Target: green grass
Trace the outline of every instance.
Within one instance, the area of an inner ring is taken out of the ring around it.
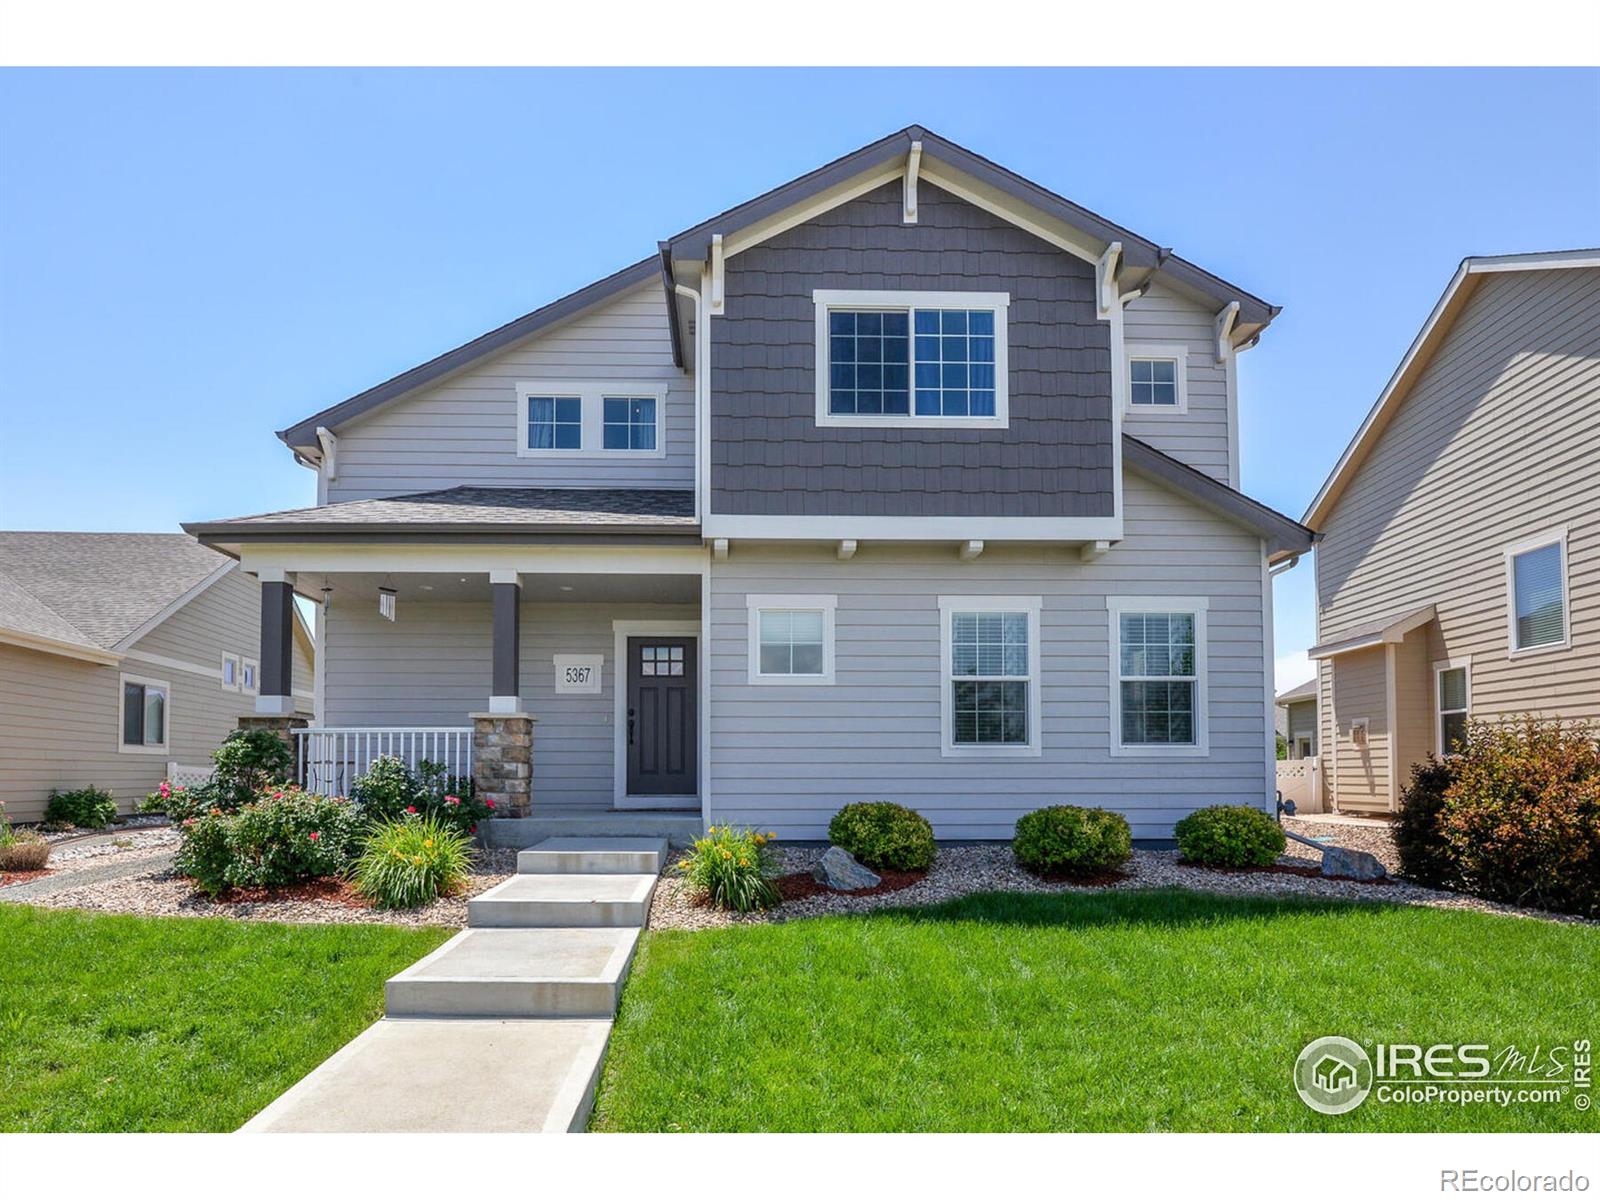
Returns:
[[[381,1014],[384,980],[443,942],[451,930],[364,926],[281,925],[212,919],[101,916],[0,904],[0,1131],[229,1131],[236,1128]]]
[[[1361,1042],[1513,1042],[1525,1048],[1600,1036],[1600,929],[1422,908],[1239,899],[1168,890],[1077,895],[987,895],[929,908],[696,933],[648,932],[624,994],[592,1122],[596,1130],[939,1130],[1595,1130],[1597,1115],[1566,1104],[1463,1108],[1366,1104],[1342,1117],[1321,1116],[1303,1105],[1291,1084],[1292,1064],[1306,1041],[1339,1033]]]

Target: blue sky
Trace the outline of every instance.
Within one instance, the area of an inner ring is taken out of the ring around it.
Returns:
[[[0,528],[145,529],[312,502],[313,475],[294,465],[272,431],[649,253],[658,239],[908,123],[922,123],[1285,307],[1258,347],[1240,358],[1244,490],[1295,517],[1304,509],[1463,256],[1600,245],[1600,73],[1572,71],[911,70],[605,71],[7,71],[0,74],[0,401],[4,412]],[[1313,639],[1311,573],[1305,564],[1277,581],[1279,684],[1310,675],[1297,654]]]

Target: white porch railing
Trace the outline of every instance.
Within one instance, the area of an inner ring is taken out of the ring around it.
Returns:
[[[473,733],[472,727],[311,727],[292,730],[296,739],[297,779],[309,791],[332,795],[347,795],[354,781],[368,770],[372,762],[385,754],[398,758],[414,771],[423,759],[443,763],[446,774],[471,778]]]

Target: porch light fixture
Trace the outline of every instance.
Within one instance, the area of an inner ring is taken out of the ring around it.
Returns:
[[[397,593],[395,589],[381,586],[378,590],[378,611],[382,617],[392,622],[396,621],[397,605]]]

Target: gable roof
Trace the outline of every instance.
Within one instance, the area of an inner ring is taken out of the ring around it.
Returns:
[[[1285,706],[1293,703],[1316,700],[1318,696],[1318,679],[1314,677],[1309,680],[1285,691],[1275,697],[1275,705]]]
[[[181,533],[0,532],[0,628],[45,642],[104,651],[120,651],[193,596],[233,568],[232,561]]]
[[[1591,268],[1600,267],[1600,248],[1509,255],[1464,258],[1424,324],[1301,520],[1313,529],[1322,523],[1372,450],[1408,394],[1415,385],[1485,276],[1513,271]]]
[[[1101,249],[1113,241],[1122,243],[1122,262],[1148,274],[1159,271],[1181,287],[1214,299],[1220,307],[1238,302],[1237,329],[1245,334],[1258,333],[1281,310],[1160,246],[920,126],[911,125],[662,241],[653,255],[278,431],[278,437],[294,450],[316,450],[318,426],[334,429],[410,392],[457,371],[647,281],[658,279],[668,293],[669,328],[676,364],[683,366],[684,339],[674,293],[674,263],[701,260],[709,254],[713,233],[728,234],[800,204],[873,169],[907,161],[913,142],[920,142],[926,160],[941,162],[998,194],[1078,230]]]

